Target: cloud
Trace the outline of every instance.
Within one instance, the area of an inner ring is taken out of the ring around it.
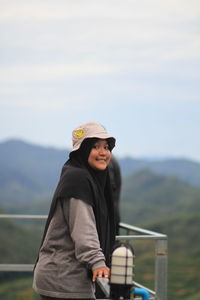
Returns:
[[[116,66],[111,65],[107,64],[90,63],[84,62],[86,63],[74,64],[57,64],[41,65],[43,64],[35,65],[31,64],[31,65],[25,64],[27,65],[15,65],[7,67],[7,66],[0,68],[0,83],[16,83],[34,81],[42,81],[61,80],[69,78],[79,77],[96,76],[96,75],[101,76],[111,73],[115,73],[117,69]]]
[[[59,1],[51,0],[46,1],[38,0],[33,1],[27,0],[19,0],[16,2],[15,0],[1,4],[2,9],[1,12],[1,20],[25,18],[30,19],[55,20],[69,18],[113,18],[124,19],[131,18],[147,20],[149,18],[162,20],[187,18],[188,19],[193,19],[199,14],[200,5],[198,0],[163,0],[165,1],[154,0],[150,1],[146,0],[139,1],[129,0],[112,0],[108,1],[104,0],[100,1],[96,0],[78,0],[74,1],[58,0]]]
[[[47,51],[53,55],[56,51],[61,55],[61,59],[69,53],[72,58],[72,50],[76,60],[78,56],[93,55],[107,59],[118,59],[119,63],[121,59],[143,58],[148,57],[152,58],[171,59],[194,57],[199,59],[198,43],[199,39],[199,33],[197,29],[200,24],[199,20],[200,16],[200,2],[193,0],[189,1],[183,0],[179,0],[175,1],[171,0],[160,1],[156,0],[148,1],[111,1],[82,0],[72,1],[44,1],[38,0],[32,1],[28,0],[24,1],[18,1],[4,2],[0,11],[1,28],[4,38],[4,46],[20,48],[38,55],[37,51],[42,52]]]

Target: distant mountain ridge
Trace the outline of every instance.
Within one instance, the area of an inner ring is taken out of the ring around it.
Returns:
[[[196,186],[200,186],[200,163],[192,160],[180,158],[173,158],[175,159],[167,158],[158,160],[154,160],[134,159],[135,158],[124,158],[119,160],[123,175],[127,175],[135,173],[142,169],[147,169],[151,170],[156,173],[163,175],[173,175],[188,183]]]
[[[61,166],[67,158],[69,152],[57,149],[33,145],[23,141],[17,140],[10,140],[0,144],[0,188],[2,201],[6,202],[13,198],[13,201],[19,201],[21,197],[24,194],[30,197],[27,201],[29,201],[35,198],[47,195],[53,190],[55,186],[60,173]]]
[[[62,165],[68,158],[69,150],[62,150],[50,147],[45,147],[32,144],[19,140],[9,140],[0,144],[0,207],[17,207],[16,204],[20,204],[24,207],[29,207],[35,203],[38,203],[38,207],[45,207],[41,204],[41,199],[50,199],[58,181]],[[155,174],[163,176],[174,176],[178,179],[195,186],[200,187],[200,164],[194,161],[179,159],[168,159],[151,161],[147,160],[130,158],[122,158],[117,160],[120,165],[124,184],[128,183],[128,178],[134,176],[132,186],[142,176],[137,173],[144,170],[152,172],[151,177]]]
[[[4,142],[0,143],[0,162],[1,168],[5,168],[19,171],[19,169],[27,173],[31,172],[36,175],[38,175],[38,169],[40,175],[48,171],[48,180],[54,183],[55,181],[55,173],[58,174],[63,163],[67,160],[70,150],[59,149],[51,147],[46,147],[29,143],[24,141],[11,139]],[[156,160],[142,159],[137,159],[130,157],[119,158],[117,157],[123,176],[129,175],[137,172],[142,169],[149,169],[156,173],[164,175],[173,175],[193,185],[200,186],[200,162],[194,161],[189,159],[177,158],[172,159],[168,158]],[[43,177],[44,182],[47,177]]]
[[[123,220],[131,224],[133,223],[138,225],[143,226],[152,222],[151,220],[159,222],[170,217],[175,217],[185,213],[190,214],[200,211],[200,187],[195,187],[173,176],[166,176],[154,173],[148,169],[143,169],[134,174],[127,176],[124,181],[122,186],[121,201],[121,215]]]

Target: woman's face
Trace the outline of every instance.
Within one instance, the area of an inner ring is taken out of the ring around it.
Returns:
[[[111,152],[110,152],[108,143],[106,140],[100,139],[94,144],[93,148],[92,148],[88,158],[88,162],[91,167],[95,169],[102,170],[102,171],[105,170],[108,165],[110,161],[111,156]]]

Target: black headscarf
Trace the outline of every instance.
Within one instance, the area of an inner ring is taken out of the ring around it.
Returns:
[[[66,201],[72,198],[79,199],[91,205],[93,209],[96,221],[97,230],[100,244],[106,259],[106,264],[110,266],[110,256],[114,244],[116,231],[115,226],[114,208],[113,204],[110,179],[107,167],[104,171],[97,170],[91,167],[88,163],[88,157],[93,146],[98,139],[96,138],[88,138],[83,141],[79,150],[70,153],[70,158],[64,165],[62,169],[60,179],[54,194],[52,201],[43,236],[41,246],[42,246],[44,240],[51,220],[55,212],[58,201]]]

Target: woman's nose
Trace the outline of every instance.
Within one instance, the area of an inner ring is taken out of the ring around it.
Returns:
[[[104,155],[106,150],[105,149],[104,147],[100,147],[99,149],[99,153]]]

